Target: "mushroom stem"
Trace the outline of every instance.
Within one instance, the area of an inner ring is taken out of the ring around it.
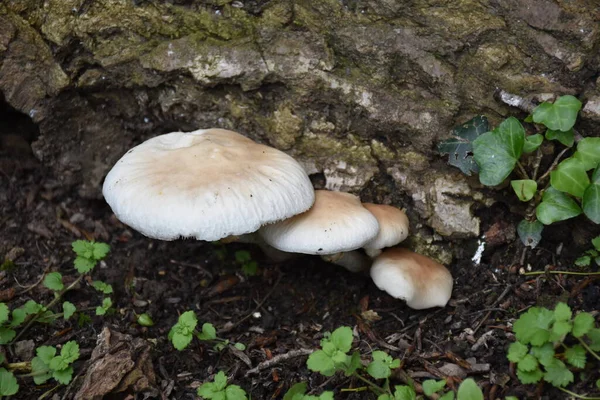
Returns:
[[[327,255],[321,256],[322,259],[333,264],[341,266],[352,272],[357,273],[363,271],[367,269],[371,266],[371,259],[361,252],[357,250],[354,251],[337,253],[331,255]]]

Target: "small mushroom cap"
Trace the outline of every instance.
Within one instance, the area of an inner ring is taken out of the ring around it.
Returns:
[[[363,207],[358,197],[351,194],[324,190],[316,190],[315,195],[315,202],[312,208],[306,212],[276,223],[264,226],[258,231],[267,243],[280,250],[290,252],[319,255],[323,255],[354,250],[360,248],[378,234],[379,227],[377,220],[368,210]]]
[[[394,246],[406,239],[409,233],[409,221],[405,213],[401,210],[393,206],[368,203],[363,203],[363,206],[373,214],[377,218],[380,228],[378,235],[364,246],[365,250],[369,256],[374,257],[381,253],[381,249]]]
[[[175,132],[154,137],[128,151],[116,164],[106,177],[103,188],[104,197],[120,220],[149,237],[171,241],[180,237],[193,237],[200,240],[214,241],[231,235],[240,235],[256,231],[261,225],[287,218],[307,210],[314,203],[314,191],[308,176],[295,160],[279,150],[259,144],[235,132],[219,129],[209,129],[190,132]]]
[[[371,277],[378,288],[385,291],[394,297],[405,300],[410,308],[417,309],[424,309],[438,306],[442,307],[446,305],[451,296],[453,285],[453,279],[447,268],[432,259],[402,248],[392,248],[386,250],[375,259],[370,271]]]

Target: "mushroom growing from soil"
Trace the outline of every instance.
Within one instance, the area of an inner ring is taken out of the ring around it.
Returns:
[[[233,235],[241,235],[256,231],[262,225],[284,219],[306,211],[314,203],[314,192],[311,182],[304,170],[293,158],[278,150],[255,142],[235,132],[221,129],[208,129],[189,132],[174,132],[154,137],[128,151],[115,165],[106,177],[103,188],[103,195],[118,219],[149,237],[164,240],[172,240],[182,237],[193,237],[199,240],[213,241]]]
[[[391,248],[384,251],[375,259],[370,271],[370,275],[378,288],[385,291],[394,297],[405,300],[409,307],[415,309],[424,309],[438,306],[442,307],[446,305],[451,296],[453,285],[453,279],[448,269],[439,263],[427,257],[402,248]]]
[[[363,206],[368,210],[376,217],[380,227],[379,231],[376,237],[367,243],[364,247],[366,253],[373,258],[379,255],[383,248],[392,247],[405,240],[409,233],[409,221],[405,213],[401,210],[393,206],[368,203],[363,203]]]
[[[363,207],[358,197],[348,193],[337,192],[325,190],[316,190],[315,195],[315,202],[312,208],[303,213],[282,221],[263,226],[259,231],[266,243],[279,250],[290,252],[317,255],[327,255],[359,249],[376,236],[379,230],[379,225],[376,218],[367,209]]]

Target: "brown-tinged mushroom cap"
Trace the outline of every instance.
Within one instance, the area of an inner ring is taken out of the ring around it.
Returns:
[[[281,151],[255,142],[235,132],[221,129],[209,129],[190,132],[174,132],[152,138],[130,150],[119,160],[107,176],[103,188],[104,197],[120,220],[149,237],[166,240],[171,240],[181,237],[194,237],[200,240],[214,241],[231,235],[240,235],[258,230],[261,225],[287,218],[307,210],[314,203],[314,191],[308,176],[295,160]]]
[[[401,210],[393,206],[368,203],[363,203],[363,206],[368,210],[376,217],[380,227],[378,235],[364,246],[366,252],[370,257],[375,257],[381,253],[381,249],[394,246],[405,240],[409,232],[409,221],[405,213]]]
[[[324,190],[316,190],[315,195],[315,202],[312,208],[306,212],[285,220],[262,227],[258,232],[268,244],[280,250],[289,252],[322,255],[330,254],[358,249],[378,234],[379,227],[376,218],[366,209],[362,205],[358,197],[351,194]]]
[[[444,307],[450,299],[453,286],[453,279],[448,269],[439,263],[427,257],[402,248],[391,248],[385,250],[375,259],[370,272],[372,279],[379,289],[384,290],[392,296],[406,301],[408,306],[414,309],[424,309],[438,306]]]

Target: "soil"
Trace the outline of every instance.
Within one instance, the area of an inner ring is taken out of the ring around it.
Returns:
[[[520,385],[505,356],[508,344],[513,340],[511,324],[521,311],[535,305],[553,306],[558,300],[566,301],[575,310],[598,311],[600,282],[592,278],[555,275],[526,277],[518,275],[522,246],[513,240],[500,240],[496,247],[485,252],[481,265],[476,265],[467,257],[448,266],[456,280],[453,298],[446,308],[416,311],[378,290],[367,275],[354,274],[309,256],[282,263],[272,263],[251,245],[206,243],[187,240],[164,242],[147,239],[119,222],[104,201],[83,199],[33,157],[29,146],[36,134],[34,126],[19,114],[4,113],[4,119],[18,135],[4,135],[0,155],[0,254],[13,255],[15,265],[0,272],[0,299],[14,309],[31,299],[46,305],[54,295],[39,283],[45,272],[60,271],[68,283],[76,278],[70,242],[80,238],[108,242],[112,250],[91,276],[113,285],[114,313],[95,317],[93,308],[102,302],[102,296],[86,281],[64,297],[91,318],[74,317],[67,321],[60,319],[49,325],[34,324],[18,341],[34,340],[35,345],[59,345],[76,339],[82,356],[74,365],[76,379],[71,385],[55,388],[53,383],[35,386],[30,378],[19,379],[21,388],[15,399],[33,399],[49,392],[58,398],[73,398],[88,371],[97,338],[104,328],[151,343],[151,365],[156,378],[147,393],[162,399],[193,399],[198,386],[222,369],[254,399],[280,398],[296,382],[306,381],[311,392],[317,394],[325,389],[334,391],[337,399],[373,399],[377,396],[360,390],[364,383],[338,375],[329,379],[307,370],[306,355],[291,357],[249,376],[246,372],[268,359],[302,349],[315,349],[324,333],[345,325],[354,328],[354,346],[366,354],[379,348],[402,360],[402,368],[391,377],[392,384],[403,384],[409,376],[418,382],[430,378],[449,378],[455,385],[461,377],[472,376],[484,389],[487,400],[512,395],[524,399],[560,399],[566,396],[548,386]],[[549,230],[547,240],[525,258],[532,270],[542,270],[548,266],[566,269],[583,246],[574,245],[598,234],[588,226],[563,225]],[[245,351],[215,351],[211,345],[194,340],[185,351],[176,351],[166,337],[179,314],[187,310],[195,311],[201,324],[208,321],[218,329],[220,337],[247,345]],[[240,250],[250,251],[259,264],[259,273],[252,277],[243,276],[234,256]],[[512,218],[506,206],[480,214],[484,231],[498,223],[499,212],[507,222]],[[589,393],[600,372],[591,370],[587,377],[569,389],[581,393]],[[131,389],[105,396],[112,399],[144,398],[144,392]],[[148,328],[136,324],[136,314],[148,313],[155,324]],[[10,362],[24,361],[15,352],[15,345],[3,348]],[[579,242],[571,240],[574,227],[582,238]],[[556,251],[560,242],[570,251]]]

